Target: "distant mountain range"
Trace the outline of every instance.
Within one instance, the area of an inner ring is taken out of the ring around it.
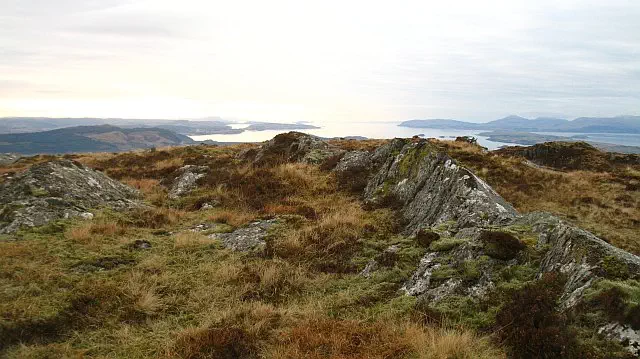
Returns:
[[[210,118],[199,120],[130,119],[110,118],[55,118],[33,117],[6,117],[0,119],[0,134],[32,133],[79,126],[92,126],[111,125],[123,128],[152,128],[165,129],[179,134],[186,135],[233,134],[237,134],[247,131],[280,130],[295,130],[314,129],[318,127],[302,123],[287,123],[249,122],[248,128],[240,129],[235,129],[230,125],[231,123],[220,118]]]
[[[529,119],[517,116],[510,116],[485,123],[476,123],[456,120],[444,119],[412,120],[403,122],[398,126],[416,128],[448,129],[465,130],[500,130],[534,132],[569,132],[592,133],[640,133],[640,116],[621,116],[605,118],[587,117],[583,117],[572,120],[559,119],[555,118],[543,118]]]
[[[83,152],[115,152],[143,148],[147,148],[191,144],[196,143],[185,135],[177,134],[169,130],[160,128],[121,128],[109,125],[100,125],[96,126],[77,126],[41,132],[6,134],[0,134],[0,153],[16,153],[29,155],[34,154],[53,154]]]

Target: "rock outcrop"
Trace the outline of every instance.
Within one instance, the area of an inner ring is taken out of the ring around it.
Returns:
[[[544,213],[521,215],[486,183],[425,140],[411,140],[395,139],[372,153],[360,152],[347,153],[334,169],[340,183],[363,189],[364,201],[376,206],[394,206],[403,217],[406,235],[414,235],[422,230],[436,231],[441,238],[432,243],[413,275],[402,288],[406,293],[432,304],[456,298],[483,298],[504,281],[505,273],[516,272],[524,282],[538,279],[550,272],[563,274],[566,281],[559,302],[562,310],[577,310],[585,300],[585,294],[603,280],[616,280],[622,272],[626,280],[640,280],[640,258],[611,245],[588,232],[570,225],[554,216]],[[639,348],[640,328],[613,320],[605,326],[591,329],[618,340],[632,352]],[[380,266],[372,260],[362,274],[368,276]],[[506,241],[490,241],[492,236],[513,238],[513,246]],[[510,256],[502,256],[496,246],[512,251]]]
[[[355,175],[359,181],[366,180],[364,195],[365,201],[375,205],[391,204],[399,207],[403,218],[407,223],[406,232],[413,234],[423,227],[428,227],[453,220],[458,228],[471,227],[507,223],[516,216],[516,211],[489,186],[470,171],[457,165],[455,161],[445,154],[438,151],[426,140],[414,141],[395,139],[368,156],[361,153],[345,155],[336,167],[337,178],[342,182]]]
[[[209,172],[209,168],[206,166],[185,165],[174,172],[171,177],[172,178],[169,191],[169,198],[176,199],[185,195],[194,190],[197,186],[197,181]]]
[[[286,162],[299,162],[322,165],[334,158],[338,158],[345,153],[338,148],[329,144],[318,137],[298,132],[289,132],[280,134],[264,144],[256,151],[250,151],[245,154],[245,159],[251,160],[256,165],[262,166]]]
[[[92,218],[91,209],[105,207],[120,209],[135,207],[141,205],[138,201],[139,193],[135,190],[110,178],[103,174],[88,168],[76,162],[65,160],[56,160],[36,165],[0,185],[0,233],[9,233],[14,232],[23,227],[41,226],[53,220],[74,217]]]

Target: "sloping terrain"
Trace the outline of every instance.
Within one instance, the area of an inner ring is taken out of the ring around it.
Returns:
[[[194,143],[191,139],[183,135],[179,135],[168,130],[156,128],[139,128],[125,129],[107,125],[87,126],[72,127],[41,132],[10,134],[0,134],[0,152],[27,154],[53,154],[83,152],[110,152],[123,151],[140,148],[160,147]]]
[[[639,253],[637,213],[634,207],[583,205],[584,195],[606,204],[627,193],[629,205],[638,204],[635,166],[560,171],[536,166],[519,156],[491,153],[469,143],[414,140],[372,141],[324,141],[292,132],[261,145],[195,146],[135,153],[72,155],[73,159],[141,191],[148,206],[126,210],[100,210],[92,220],[67,219],[0,237],[0,354],[9,357],[53,357],[300,358],[535,358],[634,358],[639,332],[640,258],[611,244]],[[19,173],[52,158],[34,157],[12,163],[3,173]],[[605,235],[611,245],[574,224],[588,224]],[[625,230],[613,226],[623,220],[629,221]],[[554,214],[527,212],[542,208]]]

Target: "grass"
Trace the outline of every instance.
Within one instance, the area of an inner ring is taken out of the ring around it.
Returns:
[[[153,207],[124,212],[100,211],[91,221],[65,221],[41,228],[21,232],[21,241],[0,241],[0,355],[12,358],[66,357],[191,358],[323,357],[344,358],[405,357],[410,358],[499,357],[503,354],[489,340],[461,328],[434,328],[412,320],[411,311],[414,300],[398,291],[425,251],[413,240],[399,236],[393,213],[387,210],[365,211],[357,198],[338,189],[332,174],[304,164],[282,164],[258,170],[234,159],[244,147],[226,148],[202,146],[110,155],[71,155],[85,164],[100,169],[139,190]],[[252,256],[223,249],[217,241],[189,230],[199,223],[217,223],[215,230],[229,231],[255,220],[276,215],[286,220],[270,234],[267,256]],[[169,200],[161,182],[171,176],[176,167],[187,164],[208,165],[212,170],[199,189],[180,201]],[[357,274],[366,263],[394,243],[400,247],[396,256],[368,279]],[[218,207],[202,211],[200,204],[218,201]],[[146,247],[135,246],[137,242],[148,243]]]
[[[340,191],[332,174],[310,165],[288,163],[256,168],[240,160],[239,153],[251,145],[226,147],[198,146],[116,154],[72,155],[68,156],[139,189],[151,207],[128,212],[101,211],[90,221],[66,221],[20,233],[20,240],[0,239],[0,356],[14,358],[69,357],[262,358],[498,358],[506,356],[489,332],[475,333],[473,328],[489,329],[501,307],[454,297],[435,308],[445,319],[435,323],[424,319],[433,313],[399,291],[429,246],[431,250],[450,251],[467,240],[431,235],[419,241],[401,236],[394,212],[387,209],[365,210],[356,196]],[[637,230],[637,193],[626,189],[637,178],[637,169],[631,168],[614,173],[590,172],[559,172],[530,168],[517,159],[489,155],[467,144],[439,144],[476,171],[521,210],[550,209],[579,224],[588,223],[607,239],[634,249],[634,241],[625,235]],[[203,233],[189,231],[198,223],[218,224],[212,231],[230,231],[256,220],[276,216],[285,219],[268,236],[266,254],[260,256],[231,252]],[[170,200],[162,183],[170,183],[174,171],[184,165],[210,166],[209,174],[200,180],[200,188],[180,200]],[[501,271],[497,291],[503,292],[524,287],[537,273],[528,266],[510,266]],[[611,280],[624,296],[624,315],[633,316],[637,307],[637,293],[628,291],[617,263],[607,262]],[[481,276],[484,264],[482,258],[439,273],[440,277],[475,281]],[[382,142],[335,140],[331,143],[345,149],[371,151]],[[374,257],[385,263],[367,278],[357,274]],[[2,171],[18,171],[47,158],[24,159]],[[529,245],[525,232],[513,227],[512,233]],[[392,244],[399,248],[395,255],[381,255]],[[201,210],[203,203],[216,203],[215,209]],[[607,298],[593,294],[595,311],[598,302]],[[603,282],[599,294],[612,291]],[[144,249],[135,245],[137,240],[149,244]]]

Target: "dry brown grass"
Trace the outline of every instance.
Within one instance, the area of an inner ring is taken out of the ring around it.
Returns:
[[[78,226],[73,227],[67,230],[65,234],[66,238],[75,242],[86,244],[97,238],[121,236],[127,233],[127,227],[115,221],[111,221],[105,218],[101,218],[91,221],[85,222]]]
[[[279,324],[282,313],[270,305],[259,303],[232,303],[235,305],[229,307],[218,308],[216,315],[208,324],[204,324],[198,327],[189,327],[178,331],[175,336],[175,340],[168,346],[165,352],[167,357],[172,358],[196,359],[203,358],[215,358],[228,359],[257,357],[261,347],[269,338],[273,329]]]
[[[164,160],[159,161],[154,164],[155,169],[160,171],[172,168],[182,167],[184,165],[184,161],[183,159],[178,157],[173,157],[175,158],[171,158]]]
[[[340,207],[333,207],[331,211],[322,214],[318,220],[309,223],[298,229],[293,230],[281,236],[276,236],[268,242],[268,252],[276,256],[295,261],[307,262],[317,269],[324,271],[335,272],[351,271],[353,269],[349,263],[349,259],[359,247],[362,234],[366,227],[371,224],[366,213],[356,201],[348,203],[340,203]]]
[[[372,151],[385,144],[390,141],[386,139],[378,139],[356,140],[352,140],[334,139],[327,142],[338,147],[346,151],[352,151],[356,150],[363,151]]]
[[[428,328],[405,322],[389,321],[375,321],[371,322],[352,320],[339,320],[320,317],[307,319],[297,324],[278,338],[278,343],[266,349],[265,357],[282,359],[295,358],[333,358],[338,359],[401,358],[405,357],[435,359],[459,358],[463,359],[504,358],[504,354],[492,348],[488,341],[466,331]]]
[[[234,227],[238,227],[247,224],[256,219],[259,216],[256,212],[244,209],[216,209],[215,212],[207,216],[207,220],[214,222],[228,224]]]
[[[162,207],[153,207],[149,208],[142,208],[133,210],[129,212],[124,224],[131,225],[138,227],[157,229],[177,225],[183,217],[187,216],[187,212],[177,209]]]
[[[174,248],[184,248],[197,247],[214,243],[214,241],[199,233],[195,232],[184,232],[178,234],[174,236]]]
[[[157,293],[158,289],[156,283],[150,283],[144,278],[145,274],[141,272],[134,272],[130,274],[127,282],[126,291],[131,298],[134,305],[135,310],[146,315],[153,315],[158,313],[164,309],[165,305],[162,298]]]

